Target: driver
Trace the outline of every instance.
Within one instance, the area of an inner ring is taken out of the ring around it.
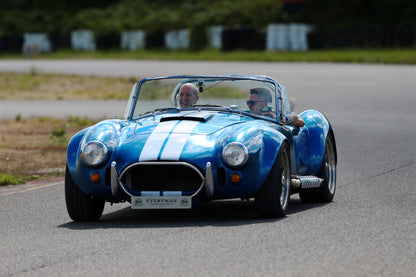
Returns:
[[[199,99],[198,90],[196,86],[194,84],[190,83],[185,83],[185,84],[181,86],[179,93],[179,103],[182,109],[183,108],[188,108],[197,103],[198,99]]]

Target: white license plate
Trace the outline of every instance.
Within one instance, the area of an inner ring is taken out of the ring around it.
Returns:
[[[192,205],[192,200],[190,196],[131,196],[131,208],[134,209],[190,209]]]

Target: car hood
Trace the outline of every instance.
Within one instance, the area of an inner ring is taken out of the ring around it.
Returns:
[[[174,161],[183,160],[202,160],[209,159],[217,151],[232,137],[240,132],[235,130],[243,128],[243,122],[247,122],[251,126],[249,122],[254,120],[248,117],[226,112],[196,112],[184,112],[144,118],[137,121],[134,133],[120,141],[118,149],[118,157],[123,157],[124,161],[126,165],[134,161],[145,161],[168,160]],[[255,135],[254,128],[252,134]]]

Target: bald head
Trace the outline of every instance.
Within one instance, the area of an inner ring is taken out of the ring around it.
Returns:
[[[198,100],[199,99],[198,90],[196,86],[194,84],[190,83],[185,83],[187,84],[182,85],[179,92],[179,103],[182,108],[186,108],[190,107],[195,104]]]

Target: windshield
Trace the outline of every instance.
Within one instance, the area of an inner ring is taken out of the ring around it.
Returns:
[[[143,80],[139,86],[139,91],[138,98],[133,109],[133,119],[137,118],[150,111],[161,112],[172,109],[182,111],[200,109],[221,109],[242,112],[271,119],[276,119],[278,108],[276,104],[276,87],[274,82],[265,79],[221,77],[171,77],[167,78],[163,78]]]

